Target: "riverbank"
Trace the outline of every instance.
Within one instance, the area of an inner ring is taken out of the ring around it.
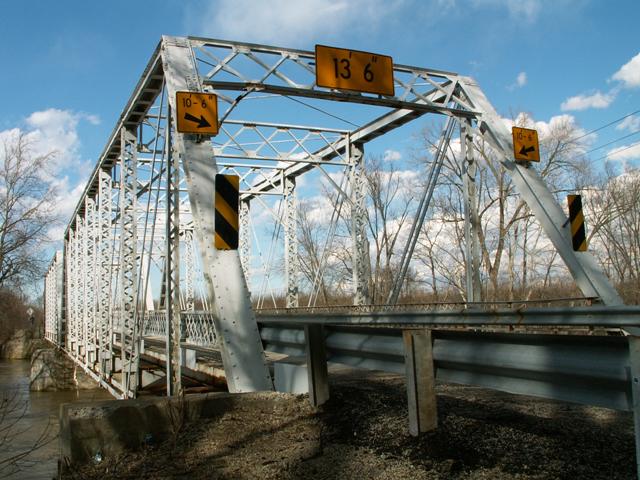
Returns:
[[[2,343],[0,343],[0,360],[29,360],[34,352],[39,349],[51,347],[51,344],[41,338],[34,337],[33,331],[29,329],[17,329]]]
[[[418,438],[409,436],[404,379],[395,375],[340,369],[331,373],[331,400],[316,413],[310,408],[305,397],[293,397],[285,404],[269,410],[234,408],[212,419],[202,419],[181,428],[170,441],[145,446],[142,451],[128,453],[116,459],[104,459],[67,473],[65,479],[110,479],[129,478],[152,479],[303,479],[308,480],[349,479],[451,479],[458,480],[635,479],[635,459],[632,415],[628,413],[512,395],[476,388],[438,384],[439,429]]]
[[[57,462],[59,454],[58,437],[59,423],[58,416],[61,404],[70,402],[107,400],[112,398],[109,393],[101,389],[80,391],[76,390],[47,392],[38,392],[30,391],[30,379],[31,365],[29,360],[0,360],[0,399],[9,399],[18,407],[11,415],[3,420],[0,427],[4,428],[13,423],[10,431],[3,431],[3,435],[8,432],[7,440],[0,444],[0,478],[8,478],[13,480],[34,479],[51,479],[57,475]],[[3,460],[29,451],[40,438],[42,446],[23,458],[19,459],[11,465],[3,464]]]

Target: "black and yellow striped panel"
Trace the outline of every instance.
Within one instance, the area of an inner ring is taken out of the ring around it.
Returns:
[[[235,250],[238,248],[239,236],[239,177],[235,175],[229,175],[217,174],[215,177],[215,237],[214,244],[216,249],[221,250]]]
[[[584,223],[584,218],[582,210],[581,195],[568,195],[567,200],[568,200],[570,224],[571,224],[572,243],[574,251],[586,251],[587,249],[586,235]]]

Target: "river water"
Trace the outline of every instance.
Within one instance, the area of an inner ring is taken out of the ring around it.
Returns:
[[[30,362],[18,360],[0,360],[0,478],[19,479],[50,479],[56,476],[59,447],[57,438],[59,427],[58,416],[61,404],[79,401],[105,400],[113,398],[108,392],[102,389],[79,391],[41,392],[30,392],[29,385]],[[9,466],[2,461],[28,451],[41,437],[43,445],[23,458],[19,459],[14,466]],[[3,417],[3,412],[8,414]]]

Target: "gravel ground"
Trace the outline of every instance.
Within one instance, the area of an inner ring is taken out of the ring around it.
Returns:
[[[288,400],[261,411],[240,408],[224,414],[214,421],[202,421],[187,426],[171,441],[130,454],[116,461],[87,466],[64,478],[219,479],[310,479],[505,479],[534,480],[551,479],[635,479],[635,459],[632,415],[628,413],[561,403],[461,386],[438,385],[439,429],[418,438],[409,436],[404,383],[401,377],[380,373],[356,373],[351,369],[331,374],[331,400],[316,413],[309,405],[305,396],[287,396]]]

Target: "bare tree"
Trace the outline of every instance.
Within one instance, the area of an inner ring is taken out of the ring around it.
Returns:
[[[411,205],[411,194],[399,172],[394,166],[392,162],[386,162],[379,157],[370,156],[366,163],[368,229],[374,249],[372,263],[372,274],[370,294],[373,303],[385,302],[392,286],[394,277],[397,274],[397,265],[393,264],[393,257],[398,254],[398,238],[407,221]]]
[[[325,280],[326,266],[323,264],[326,263],[324,252],[322,247],[324,240],[326,242],[327,229],[317,221],[305,213],[312,208],[311,201],[303,201],[299,203],[298,218],[298,238],[300,249],[300,269],[305,281],[312,287],[316,287],[318,291],[321,304],[326,304],[330,294]],[[312,290],[311,295],[315,294]]]
[[[512,286],[505,291],[510,296],[528,296],[537,274],[542,280],[545,271],[550,271],[542,260],[554,262],[556,258],[541,239],[541,228],[533,218],[529,208],[516,192],[514,183],[501,163],[497,152],[479,136],[474,141],[474,155],[478,166],[476,206],[479,220],[478,234],[483,273],[482,277],[488,280],[485,286],[485,298],[496,298],[504,293],[500,287],[507,282]],[[559,195],[568,189],[576,188],[576,179],[582,178],[586,162],[581,152],[581,143],[575,141],[578,131],[576,125],[568,118],[560,118],[550,124],[548,130],[540,133],[542,160],[536,168],[551,190]],[[464,241],[464,211],[462,202],[463,186],[460,152],[452,146],[449,150],[443,169],[435,203],[437,221],[452,224],[450,241],[462,245]],[[442,250],[450,256],[449,267],[439,273],[439,278],[448,279],[451,286],[460,289],[463,283],[452,266],[464,264],[464,249],[456,249],[449,245]],[[433,151],[436,137],[434,129],[424,129],[422,139],[424,153],[418,157],[422,163],[427,165],[434,160],[429,153]],[[531,127],[531,119],[526,115],[518,115],[517,124]],[[431,254],[434,249],[430,248],[427,254]]]
[[[37,278],[41,275],[45,262],[40,252],[47,239],[46,235],[49,229],[57,220],[54,214],[54,201],[55,192],[47,173],[54,156],[53,152],[42,155],[36,153],[32,142],[27,134],[19,133],[6,139],[0,147],[0,287],[17,286]]]
[[[623,294],[628,291],[625,300],[636,303],[640,300],[637,296],[637,288],[640,283],[640,171],[633,169],[618,175],[609,168],[599,183],[585,195],[588,214],[587,219],[591,219],[588,240],[593,245],[590,249],[598,253],[610,276],[622,286]]]
[[[367,234],[371,247],[371,266],[370,295],[373,302],[384,302],[389,292],[397,267],[394,263],[394,257],[398,252],[398,241],[402,228],[406,225],[411,205],[411,190],[401,172],[391,162],[387,162],[376,156],[368,156],[365,163]],[[307,213],[315,206],[308,202],[300,204],[304,213],[300,214],[298,222],[298,238],[300,247],[301,269],[306,280],[313,285],[321,271],[319,289],[321,302],[328,302],[330,297],[342,297],[347,293],[353,273],[351,243],[351,213],[349,208],[340,208],[336,193],[326,189],[322,198],[335,210],[331,220],[336,224],[332,225],[328,218],[325,224],[314,219]],[[328,255],[324,250],[328,238],[332,239]]]

